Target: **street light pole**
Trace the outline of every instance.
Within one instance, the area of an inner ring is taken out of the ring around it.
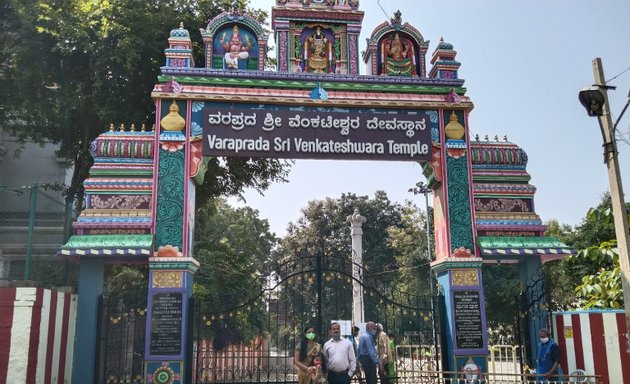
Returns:
[[[598,118],[604,142],[604,160],[607,166],[609,179],[615,230],[617,241],[619,260],[622,282],[626,322],[627,328],[630,333],[630,264],[629,233],[627,213],[624,201],[624,195],[618,160],[618,154],[614,128],[610,112],[607,90],[602,63],[600,58],[593,59],[593,69],[595,81],[595,87],[599,88],[604,97],[602,114],[598,116]]]
[[[421,181],[416,184],[414,188],[408,190],[416,195],[419,194],[424,194],[425,198],[426,218],[426,225],[427,251],[427,256],[430,262],[432,261],[431,250],[430,221],[429,223],[429,204],[428,195],[433,191]],[[438,344],[438,340],[435,313],[437,297],[434,296],[433,270],[429,270],[429,276],[430,300],[433,319],[432,330],[434,344],[437,352]],[[435,355],[435,366],[439,367],[439,357],[437,353]]]
[[[426,218],[426,226],[427,248],[427,256],[431,262],[431,241],[430,234],[429,211],[429,204],[428,195],[433,191],[421,181],[415,184],[417,185],[413,188],[409,189],[409,192],[411,192],[415,195],[419,194],[423,194],[425,198]],[[430,273],[429,279],[430,293],[432,297],[434,295],[433,290],[433,285],[432,276]]]

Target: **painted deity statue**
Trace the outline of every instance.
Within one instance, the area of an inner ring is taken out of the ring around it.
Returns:
[[[393,38],[387,39],[382,43],[382,55],[383,59],[382,74],[386,75],[403,76],[414,76],[416,75],[414,50],[413,45],[408,39],[401,38],[399,33],[395,33]]]
[[[244,35],[247,42],[243,43],[238,27],[236,24],[233,28],[231,38],[226,42],[226,32],[224,32],[220,40],[220,42],[225,51],[224,60],[226,67],[230,69],[238,69],[238,59],[247,59],[249,56],[249,50],[252,44],[248,35]]]
[[[328,72],[332,60],[331,53],[331,44],[329,40],[322,31],[320,26],[318,26],[313,34],[307,38],[305,47],[306,59],[306,70],[309,72],[324,73]]]

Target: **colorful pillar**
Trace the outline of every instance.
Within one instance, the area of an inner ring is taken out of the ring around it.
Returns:
[[[434,215],[436,254],[436,259],[431,265],[437,276],[441,293],[445,296],[446,310],[445,328],[448,336],[442,350],[444,366],[444,370],[460,372],[461,377],[480,374],[487,371],[487,329],[481,269],[482,259],[476,255],[474,215],[470,152],[467,137],[467,131],[462,123],[466,121],[466,111],[447,110],[440,112],[440,132],[433,132],[434,152],[432,161],[424,167],[428,178],[429,186],[434,189]]]
[[[192,345],[188,345],[188,320],[191,316],[189,303],[192,296],[193,276],[199,265],[193,257],[192,240],[194,224],[195,187],[190,176],[191,172],[191,159],[194,155],[196,146],[190,136],[185,117],[191,115],[191,102],[171,100],[158,100],[157,105],[159,123],[158,144],[155,150],[155,166],[154,173],[157,177],[154,186],[154,205],[155,241],[157,250],[149,260],[149,283],[146,332],[145,339],[145,376],[150,382],[176,384],[186,382],[191,373],[191,361],[187,352],[192,350]],[[180,86],[173,84],[176,89]]]
[[[192,101],[184,101],[157,99],[156,106],[158,126],[156,133],[157,145],[154,150],[154,156],[153,215],[156,251],[149,259],[149,285],[147,303],[147,318],[145,338],[145,359],[144,372],[147,382],[161,384],[179,384],[191,381],[192,373],[191,353],[193,346],[189,344],[189,324],[193,283],[193,277],[199,266],[193,255],[194,214],[195,210],[195,187],[193,180],[198,170],[200,147],[199,138],[191,134],[190,121]],[[182,51],[174,48],[190,47],[190,34],[181,26],[171,31],[168,49],[164,51],[167,59],[166,65],[170,67],[192,67],[192,53],[188,50]],[[169,87],[175,97],[183,90],[180,85],[171,80]]]

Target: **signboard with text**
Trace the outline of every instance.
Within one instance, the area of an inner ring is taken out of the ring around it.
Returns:
[[[150,332],[150,355],[177,355],[181,354],[181,341],[183,310],[183,297],[182,293],[157,293],[152,296],[152,302]]]
[[[481,310],[480,303],[480,293],[477,291],[453,291],[453,298],[456,344],[457,348],[462,349],[479,349],[483,348],[483,331]]]
[[[437,113],[433,111],[364,112],[354,111],[345,112],[324,110],[288,110],[221,108],[207,106],[203,112],[203,155],[208,156],[230,156],[302,159],[390,160],[401,161],[428,161],[431,157],[431,129],[433,124],[437,128]]]

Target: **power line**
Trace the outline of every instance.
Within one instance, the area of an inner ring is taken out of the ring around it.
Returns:
[[[611,81],[615,79],[620,76],[626,72],[630,71],[630,67],[626,69],[617,75],[605,81],[605,85],[606,84]]]
[[[385,10],[380,3],[380,0],[377,0],[377,4],[383,12],[387,19],[388,17],[389,19],[389,15]]]

